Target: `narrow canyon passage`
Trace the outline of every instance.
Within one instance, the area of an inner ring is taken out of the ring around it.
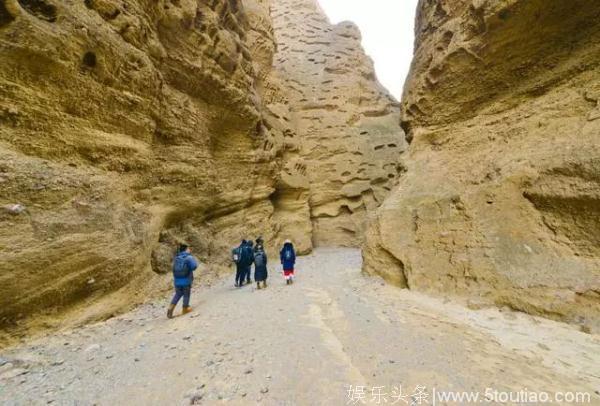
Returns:
[[[377,404],[372,395],[373,387],[381,387],[389,403],[406,404],[396,396],[414,394],[417,386],[425,386],[432,405],[432,390],[480,391],[483,395],[485,388],[501,391],[578,391],[590,393],[592,404],[600,401],[597,391],[600,386],[600,342],[597,337],[579,332],[575,327],[514,312],[495,309],[471,310],[450,302],[386,285],[379,278],[361,275],[361,253],[353,249],[317,249],[313,255],[300,258],[296,284],[287,287],[277,271],[270,269],[269,289],[258,291],[252,286],[234,290],[232,277],[222,278],[210,287],[196,288],[193,298],[194,313],[167,321],[165,315],[166,297],[104,322],[34,340],[23,346],[4,350],[0,355],[0,403],[5,404],[173,404],[213,404],[227,401],[233,404],[316,404],[339,405],[351,403],[356,394],[348,391],[349,386],[365,386],[364,404]]]

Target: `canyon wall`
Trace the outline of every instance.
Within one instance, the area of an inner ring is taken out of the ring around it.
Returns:
[[[366,224],[367,212],[378,207],[403,171],[399,157],[406,147],[404,134],[399,124],[400,116],[399,105],[377,81],[372,62],[365,54],[360,44],[362,34],[353,23],[345,22],[335,25],[330,24],[316,0],[278,0],[273,2],[272,17],[278,47],[273,68],[282,80],[283,92],[288,100],[289,110],[287,116],[294,131],[286,133],[285,167],[275,200],[275,207],[279,209],[281,226],[293,231],[294,240],[301,242],[302,250],[311,244],[306,239],[311,235],[314,245],[357,246],[361,244]]]
[[[366,272],[382,274],[389,281],[412,289],[469,297],[473,307],[494,304],[577,324],[587,331],[599,331],[600,320],[600,3],[582,0],[420,0],[417,18],[415,54],[402,103],[402,124],[411,143],[405,162],[408,170],[385,203],[371,218],[364,254]]]
[[[267,4],[253,3],[255,13],[266,12],[265,18],[253,18],[253,27],[240,2],[226,0],[202,1],[188,0],[136,1],[84,0],[75,2],[6,0],[0,2],[0,208],[0,324],[14,328],[18,320],[37,314],[51,316],[74,305],[91,306],[98,298],[109,298],[87,315],[106,314],[145,298],[147,293],[165,281],[155,275],[169,271],[170,259],[177,241],[189,241],[203,261],[225,256],[243,232],[255,232],[270,237],[276,232],[269,219],[274,211],[269,199],[279,170],[274,159],[278,152],[275,131],[265,132],[258,78],[270,69],[274,45]]]
[[[349,25],[331,26],[312,1],[293,9],[294,23],[283,23],[292,2],[260,0],[133,0],[87,0],[64,2],[52,0],[0,0],[0,277],[0,326],[5,336],[39,328],[54,327],[104,317],[147,299],[154,291],[168,287],[171,259],[177,242],[188,241],[203,264],[199,277],[230,271],[229,251],[243,237],[264,236],[272,255],[284,238],[293,238],[302,253],[310,251],[315,243],[360,244],[366,209],[376,207],[395,180],[404,139],[399,123],[399,107],[375,81],[371,61],[364,56],[356,27]],[[309,11],[326,43],[301,43],[306,37],[303,13]],[[297,54],[293,66],[285,63],[290,48]],[[275,31],[270,10],[277,9]],[[293,87],[306,87],[290,96]]]

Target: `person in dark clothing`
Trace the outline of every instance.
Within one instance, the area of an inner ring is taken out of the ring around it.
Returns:
[[[254,261],[254,257],[253,240],[252,242],[251,240],[247,242],[247,250],[248,248],[247,254],[246,254],[249,259],[245,272],[246,283],[249,284],[251,283],[251,275],[252,265]]]
[[[292,243],[290,240],[286,240],[283,247],[280,252],[280,258],[284,273],[285,280],[288,285],[293,283],[294,277],[294,269],[296,257],[295,251]]]
[[[245,273],[246,267],[245,263],[246,263],[244,256],[244,250],[247,243],[247,240],[242,240],[241,244],[236,248],[232,249],[232,258],[236,266],[235,287],[241,287],[243,284]]]
[[[255,271],[254,278],[257,284],[257,289],[261,289],[261,281],[264,288],[268,287],[266,281],[268,276],[267,267],[267,256],[262,245],[257,245],[254,254],[254,259]]]
[[[198,268],[198,262],[191,254],[191,250],[186,244],[181,244],[177,254],[173,262],[173,272],[175,293],[169,306],[167,313],[167,318],[173,318],[173,312],[180,299],[183,297],[183,309],[182,314],[186,314],[192,311],[190,306],[191,288],[194,279],[193,272]]]

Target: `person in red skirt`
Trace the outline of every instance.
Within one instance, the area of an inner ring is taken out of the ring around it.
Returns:
[[[292,243],[288,238],[285,242],[280,252],[280,258],[283,268],[284,275],[287,285],[292,284],[294,279],[294,269],[296,257],[295,251]]]

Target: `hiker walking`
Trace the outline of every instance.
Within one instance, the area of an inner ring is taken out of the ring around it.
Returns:
[[[242,240],[240,245],[232,250],[232,259],[235,264],[236,268],[235,287],[241,287],[243,284],[245,273],[246,268],[245,267],[244,254],[244,250],[247,243],[245,239]]]
[[[292,284],[294,279],[294,269],[296,257],[295,251],[292,243],[288,238],[285,242],[280,252],[280,257],[281,263],[283,267],[284,276],[287,284]]]
[[[181,244],[179,247],[178,252],[173,261],[173,272],[175,293],[168,308],[167,317],[169,318],[173,318],[173,312],[180,299],[183,297],[183,306],[182,315],[192,311],[190,304],[191,289],[194,277],[193,272],[198,268],[198,262],[191,254],[191,249],[185,244]]]
[[[267,257],[266,253],[262,244],[257,244],[255,248],[254,257],[254,261],[255,269],[254,278],[257,284],[257,289],[261,289],[261,281],[264,288],[268,287],[266,281],[268,276],[267,265]]]

